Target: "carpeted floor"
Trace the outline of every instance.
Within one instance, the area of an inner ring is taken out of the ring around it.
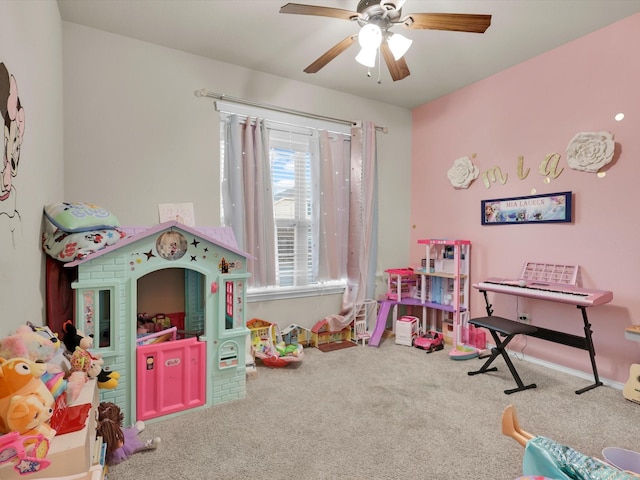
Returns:
[[[535,382],[538,388],[505,396],[503,390],[516,385],[502,359],[495,361],[499,371],[470,377],[466,372],[477,369],[484,360],[451,361],[447,349],[429,354],[415,348],[397,345],[387,337],[378,348],[360,346],[326,353],[309,347],[302,362],[278,369],[259,366],[256,377],[247,381],[248,398],[149,423],[143,437],[161,436],[162,442],[157,451],[141,453],[110,469],[108,480],[249,479],[434,479],[512,480],[521,474],[523,447],[501,433],[500,418],[505,405],[515,404],[522,428],[536,435],[544,435],[587,454],[600,457],[603,447],[616,446],[639,451],[638,425],[640,406],[624,399],[621,391],[604,385],[577,396],[574,391],[593,382],[514,358],[514,362],[525,384]],[[567,355],[587,354],[567,347]]]

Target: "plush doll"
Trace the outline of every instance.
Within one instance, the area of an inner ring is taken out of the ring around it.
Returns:
[[[50,417],[54,403],[54,397],[41,379],[46,370],[45,364],[34,362],[25,358],[16,358],[8,359],[0,358],[0,434],[5,434],[11,431],[20,431],[10,427],[26,428],[30,432],[35,434],[42,433],[47,439],[55,435],[55,431],[46,423]],[[29,412],[39,415],[35,424],[27,421]],[[23,416],[26,411],[27,417]]]
[[[33,332],[29,326],[25,325],[18,328],[16,333],[7,337],[0,339],[0,357],[5,358],[26,358],[32,361],[38,361],[46,363],[55,355],[55,346],[51,341]]]
[[[85,336],[83,332],[78,330],[77,329],[71,320],[67,320],[63,325],[63,342],[69,355],[71,355],[75,352],[76,346],[86,350],[93,347],[93,338],[90,336]]]
[[[145,442],[141,441],[138,436],[144,429],[144,423],[140,420],[134,425],[124,428],[122,426],[124,416],[118,406],[111,402],[100,402],[98,410],[97,434],[102,436],[104,441],[107,445],[106,456],[106,465],[114,465],[120,463],[128,458],[135,453],[147,450],[153,450],[157,448],[160,443],[160,438],[156,437]]]
[[[104,370],[102,367],[103,361],[101,358],[96,358],[87,351],[77,346],[70,360],[72,372],[85,372],[88,378],[96,378],[99,389],[113,389],[117,387],[120,374],[117,372]]]
[[[4,338],[0,340],[0,358],[26,358],[32,361],[45,363],[47,369],[41,378],[55,398],[66,392],[68,404],[73,404],[78,397],[82,386],[81,379],[77,377],[72,378],[68,376],[70,369],[69,361],[64,357],[61,343],[48,327],[37,327],[27,321],[27,325],[18,328],[15,334]]]
[[[54,355],[46,362],[49,364],[57,367],[66,374],[70,371],[70,365],[68,360],[64,354],[65,352],[65,348],[63,344],[58,338],[58,334],[53,332],[48,326],[37,326],[28,321],[27,326],[35,333],[50,341],[53,345],[54,349]]]
[[[56,432],[48,423],[53,414],[53,407],[47,406],[47,401],[35,393],[24,395],[14,395],[11,399],[9,405],[9,412],[7,416],[7,426],[9,430],[18,432],[22,435],[34,435],[41,434],[46,438],[50,440],[54,437]]]

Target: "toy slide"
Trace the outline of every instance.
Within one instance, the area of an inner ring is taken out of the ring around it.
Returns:
[[[381,304],[377,319],[375,328],[370,337],[368,344],[369,346],[378,347],[383,334],[385,330],[388,316],[390,309],[395,302],[382,301]]]

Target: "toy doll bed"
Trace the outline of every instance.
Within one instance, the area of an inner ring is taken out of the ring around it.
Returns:
[[[285,344],[278,326],[276,323],[269,325],[266,335],[256,335],[252,340],[256,358],[260,359],[264,365],[274,367],[282,367],[286,366],[290,363],[301,362],[304,356],[303,345]]]

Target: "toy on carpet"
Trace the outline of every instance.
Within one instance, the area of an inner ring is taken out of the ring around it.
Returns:
[[[414,341],[414,347],[425,350],[427,354],[436,351],[442,350],[444,347],[444,339],[442,333],[437,332],[429,330],[423,335],[417,337]]]
[[[585,455],[569,447],[542,436],[536,436],[524,430],[520,426],[515,407],[509,404],[503,411],[501,425],[503,434],[511,437],[525,449],[523,461],[523,475],[559,480],[628,480],[640,478],[640,472],[620,469],[595,457]]]
[[[57,433],[47,423],[53,412],[54,399],[52,394],[41,379],[46,370],[45,363],[37,363],[25,358],[18,358],[8,359],[0,358],[0,434],[5,434],[11,431],[16,431],[21,434],[43,434],[45,438],[50,439]]]
[[[0,435],[0,465],[9,462],[15,462],[13,467],[19,474],[24,475],[40,471],[49,466],[51,462],[46,458],[49,448],[49,440],[41,434],[30,436],[24,436],[14,430],[4,435]]]
[[[98,411],[97,434],[102,436],[104,441],[107,445],[106,456],[106,465],[114,465],[126,460],[136,453],[156,449],[160,443],[161,439],[158,436],[143,442],[138,436],[145,428],[144,424],[141,420],[131,426],[123,428],[122,425],[124,416],[119,407],[115,404],[111,402],[101,402],[98,407]]]
[[[102,358],[96,357],[84,349],[77,347],[70,359],[71,367],[72,372],[84,372],[88,378],[96,378],[99,389],[113,389],[117,387],[120,376],[119,372],[105,370],[102,366],[103,362]]]

